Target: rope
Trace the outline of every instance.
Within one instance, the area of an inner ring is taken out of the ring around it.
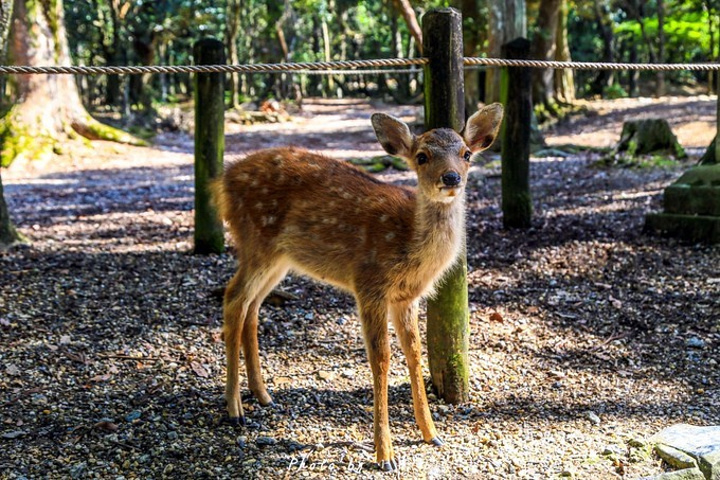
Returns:
[[[22,66],[0,66],[0,74],[80,74],[85,75],[108,74],[186,73],[272,73],[302,71],[330,70],[335,71],[355,69],[359,68],[392,67],[418,65],[423,65],[427,63],[427,58],[404,59],[400,58],[385,59],[321,62],[252,64],[234,65],[153,66],[44,66],[40,67]]]
[[[629,70],[658,71],[699,70],[703,71],[720,70],[720,64],[716,63],[692,64],[644,64],[622,63],[582,62],[575,62],[528,60],[505,59],[470,57],[464,57],[464,65],[480,65],[494,67],[521,67],[540,68],[586,70]]]
[[[390,67],[419,66],[428,64],[428,58],[392,58],[386,59],[322,62],[250,64],[234,65],[151,66],[0,66],[0,74],[77,74],[86,75],[109,74],[204,73],[269,73],[292,72],[307,74],[334,74],[342,71],[347,74],[407,73],[415,71],[406,69],[395,70],[383,68]],[[464,57],[465,68],[492,67],[518,67],[587,70],[632,70],[655,71],[699,70],[704,71],[720,70],[720,64],[715,63],[693,64],[646,64],[583,62],[571,62]]]
[[[365,75],[386,74],[390,73],[395,74],[419,74],[424,73],[422,69],[414,68],[416,69],[368,69],[346,70],[300,70],[289,72],[293,74],[316,75]]]

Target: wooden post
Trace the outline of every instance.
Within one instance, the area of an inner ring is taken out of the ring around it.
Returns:
[[[211,201],[209,183],[212,179],[222,174],[223,170],[224,140],[224,73],[197,73],[195,78],[195,211],[194,252],[202,254],[213,253],[220,253],[224,251],[224,238],[223,225]],[[207,38],[197,42],[194,47],[195,65],[225,64],[225,56],[223,43],[217,39]]]
[[[531,227],[532,203],[529,185],[529,171],[530,139],[532,112],[531,83],[531,73],[528,67],[503,67],[501,75],[501,100],[505,109],[505,120],[501,129],[502,147],[502,200],[503,222],[505,228],[526,228]],[[528,59],[531,44],[526,38],[518,38],[502,46],[502,58],[511,59]]]
[[[438,393],[446,402],[455,404],[465,402],[469,399],[468,369],[469,323],[466,250],[464,246],[457,262],[445,276],[435,296],[428,300],[427,315],[427,338],[429,365],[433,383]],[[442,8],[427,12],[422,19],[423,49],[430,62],[425,67],[425,129],[450,128],[461,133],[465,122],[462,21],[461,13],[451,8]]]
[[[716,136],[713,142],[715,146],[714,155],[714,163],[720,165],[720,146],[718,138],[720,138],[720,72],[716,71],[716,93],[717,97],[716,110]],[[712,164],[712,161],[708,162]]]

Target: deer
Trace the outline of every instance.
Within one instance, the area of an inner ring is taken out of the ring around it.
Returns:
[[[271,148],[251,153],[243,159],[230,163],[210,187],[219,213],[228,226],[235,246],[238,268],[225,290],[223,305],[223,333],[226,357],[226,398],[229,423],[246,425],[239,388],[239,360],[242,346],[249,388],[262,406],[274,405],[262,377],[258,348],[258,313],[264,299],[289,271],[312,277],[355,295],[373,381],[374,442],[377,465],[384,471],[397,469],[391,438],[388,414],[388,373],[390,361],[389,320],[393,325],[409,369],[414,415],[424,441],[437,447],[443,444],[436,430],[429,409],[422,370],[421,343],[418,326],[419,300],[429,296],[461,252],[465,236],[465,189],[472,155],[489,147],[497,136],[503,115],[503,107],[498,103],[483,107],[469,118],[461,134],[443,127],[415,136],[403,121],[381,112],[370,117],[378,142],[388,154],[402,158],[417,175],[417,189],[385,183],[346,161],[340,161],[296,147]]]

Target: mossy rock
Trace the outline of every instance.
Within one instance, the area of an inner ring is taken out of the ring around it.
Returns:
[[[634,120],[624,122],[620,140],[615,150],[619,153],[624,151],[630,156],[658,153],[666,153],[673,154],[677,159],[686,158],[687,155],[670,128],[668,122],[664,119],[645,119],[643,120]]]
[[[716,143],[717,137],[715,137],[709,146],[706,151],[700,159],[699,163],[702,165],[710,165],[717,164],[716,151]]]

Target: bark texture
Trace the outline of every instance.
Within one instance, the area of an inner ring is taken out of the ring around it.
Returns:
[[[526,5],[524,0],[508,0],[504,1],[492,2],[489,7],[490,13],[488,40],[488,57],[500,58],[502,45],[519,37],[527,37]],[[489,104],[500,100],[500,68],[487,68],[485,102]]]
[[[82,105],[74,78],[70,75],[42,75],[18,75],[13,77],[17,101],[0,122],[0,141],[2,145],[2,164],[6,166],[19,157],[35,158],[51,154],[62,141],[77,134],[91,140],[100,139],[111,140],[123,143],[140,144],[144,142],[124,132],[102,124],[93,119]],[[12,24],[12,32],[9,44],[9,55],[12,64],[36,66],[49,65],[70,66],[71,62],[64,23],[62,0],[43,2],[35,0],[15,0]]]
[[[570,51],[568,41],[568,5],[567,0],[562,0],[559,12],[559,16],[557,24],[556,46],[555,53],[555,60],[560,61],[571,61]],[[554,71],[554,94],[557,101],[569,104],[575,102],[575,94],[574,73],[572,69],[559,69]]]
[[[554,60],[556,55],[556,48],[557,44],[556,40],[558,20],[560,12],[561,0],[541,0],[537,21],[537,31],[535,35],[531,49],[531,57],[540,60]],[[533,69],[533,102],[548,105],[554,103],[554,71],[551,69]]]
[[[13,244],[24,240],[11,222],[8,208],[4,198],[4,193],[1,175],[0,177],[0,250],[7,248]],[[11,17],[13,8],[12,0],[0,0],[0,63],[4,63]]]

